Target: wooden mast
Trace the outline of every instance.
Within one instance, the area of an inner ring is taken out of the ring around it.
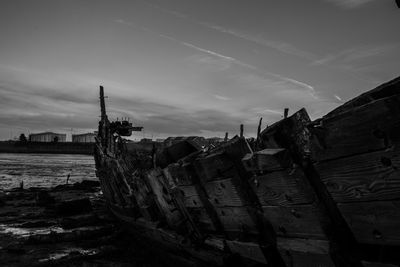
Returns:
[[[106,118],[107,119],[105,104],[104,95],[104,90],[103,86],[100,86],[100,99],[101,115],[101,119],[103,122]]]

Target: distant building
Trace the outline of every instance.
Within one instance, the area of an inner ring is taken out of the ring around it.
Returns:
[[[66,142],[66,134],[55,133],[51,132],[44,132],[42,133],[30,134],[29,137],[29,141],[34,142]]]
[[[224,142],[224,138],[216,137],[213,137],[205,139],[211,144]]]
[[[146,138],[142,138],[140,141],[140,143],[151,143],[152,141],[152,139]]]
[[[72,142],[89,143],[93,143],[95,142],[95,138],[96,134],[94,133],[86,133],[82,134],[73,134],[72,137]]]

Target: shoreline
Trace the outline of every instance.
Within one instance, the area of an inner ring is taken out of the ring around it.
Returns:
[[[27,189],[14,188],[7,190],[0,190],[0,258],[1,266],[23,267],[28,266],[42,267],[47,266],[131,266],[153,266],[157,267],[166,266],[193,266],[194,262],[177,262],[177,259],[148,247],[140,240],[128,234],[124,226],[119,223],[108,210],[107,206],[102,197],[98,181],[85,180],[77,183],[52,187],[31,187]],[[158,257],[153,257],[156,252]]]
[[[95,143],[88,143],[66,142],[59,142],[55,143],[53,142],[49,143],[43,142],[31,142],[9,141],[0,141],[0,153],[20,153],[50,154],[74,154],[89,155],[93,155],[94,147]]]

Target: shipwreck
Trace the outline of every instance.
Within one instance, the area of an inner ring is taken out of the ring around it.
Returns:
[[[181,257],[193,258],[209,266],[299,266],[303,267],[348,266],[385,267],[400,265],[400,81],[399,77],[357,97],[313,122],[304,108],[258,132],[257,138],[248,140],[240,135],[216,144],[209,144],[203,137],[170,138],[165,143],[153,142],[142,144],[127,142],[122,138],[142,129],[126,121],[109,121],[106,112],[103,87],[100,86],[101,117],[95,148],[95,158],[97,173],[103,193],[113,214],[126,224],[134,236],[147,240],[154,247]]]

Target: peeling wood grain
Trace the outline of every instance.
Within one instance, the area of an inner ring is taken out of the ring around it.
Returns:
[[[242,160],[243,164],[247,171],[272,171],[285,169],[292,166],[292,162],[289,154],[286,149],[277,148],[275,149],[266,149],[252,153],[246,154]]]
[[[219,216],[219,218],[226,232],[239,232],[245,234],[256,234],[259,232],[256,227],[248,212],[247,207],[215,207],[216,210]]]
[[[335,201],[340,202],[350,202],[383,200],[398,199],[400,195],[400,145],[396,145],[395,147],[382,151],[368,153],[340,159],[314,164],[320,175],[322,180]]]
[[[241,255],[243,257],[248,258],[254,261],[261,262],[259,263],[267,264],[267,261],[261,249],[259,244],[251,242],[245,242],[226,240],[226,242],[232,253],[237,253]]]
[[[315,198],[307,181],[302,170],[299,167],[294,169],[288,169],[269,173],[262,175],[252,177],[251,180],[252,187],[258,197],[261,204],[262,205],[270,206],[275,205],[287,206],[299,204],[304,204],[313,202]]]
[[[194,222],[195,222],[199,229],[200,229],[204,232],[213,232],[217,231],[217,229],[213,221],[207,212],[204,208],[196,208],[188,207],[188,210],[192,217]]]
[[[367,105],[361,106],[340,114],[340,115],[320,120],[320,124],[315,126],[310,129],[314,136],[312,144],[311,154],[313,159],[317,161],[321,161],[353,155],[381,149],[385,149],[400,141],[400,96],[396,95],[391,97],[385,98],[371,102]]]
[[[293,238],[289,238],[279,237],[277,240],[277,244],[279,249],[282,249],[294,251],[306,253],[321,254],[328,254],[329,252],[329,248],[330,246],[328,241],[326,240],[311,239]]]
[[[217,207],[232,206],[243,206],[245,203],[240,197],[235,186],[232,181],[232,177],[227,179],[224,179],[216,181],[212,181],[204,184],[205,191],[206,191],[210,201],[213,205]]]
[[[182,191],[184,200],[184,205],[187,207],[203,207],[203,204],[198,194],[195,186],[194,185],[191,185],[187,186],[179,186],[179,189]]]
[[[364,261],[362,262],[364,266],[365,267],[398,267],[399,265],[383,263],[375,262],[370,262]]]
[[[328,241],[324,240],[312,239],[290,238],[278,238],[278,249],[281,255],[284,260],[287,267],[332,267],[336,266],[331,258],[329,254],[329,245]]]
[[[362,243],[375,244],[379,244],[400,245],[400,233],[399,229],[400,215],[400,200],[394,201],[379,201],[365,202],[343,203],[339,203],[338,206],[343,215],[358,241]]]
[[[180,186],[181,185],[192,185],[193,181],[192,176],[194,175],[192,170],[191,172],[189,168],[187,168],[188,164],[186,163],[181,164],[177,163],[175,163],[167,166],[164,170],[164,172],[168,172],[175,184]]]
[[[234,172],[235,174],[235,168],[234,164],[227,156],[223,151],[219,151],[221,152],[214,153],[202,158],[197,159],[194,163],[195,168],[199,178],[204,182],[211,181],[217,179],[221,179],[231,177]]]
[[[321,223],[316,211],[316,209],[313,205],[310,204],[306,205],[298,205],[289,207],[277,206],[263,206],[264,215],[271,223],[274,229],[278,236],[296,237],[309,238],[314,238],[325,239],[326,237],[324,232],[321,226]]]

